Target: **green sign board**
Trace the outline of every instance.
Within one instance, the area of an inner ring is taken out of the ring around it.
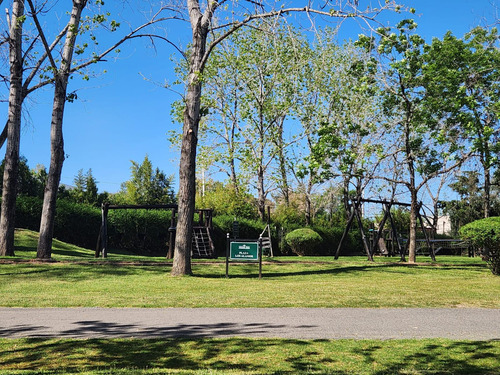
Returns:
[[[258,248],[258,242],[231,242],[230,247],[230,260],[251,261],[259,261]]]

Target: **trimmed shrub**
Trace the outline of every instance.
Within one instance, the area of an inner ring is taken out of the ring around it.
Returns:
[[[461,238],[468,240],[477,248],[483,258],[487,263],[493,274],[500,275],[500,217],[492,217],[475,221],[464,226],[459,231]]]
[[[316,255],[317,247],[322,243],[322,237],[318,233],[313,230],[309,228],[301,228],[293,231],[287,234],[285,238],[286,243],[290,246],[291,250],[296,254],[300,256]]]

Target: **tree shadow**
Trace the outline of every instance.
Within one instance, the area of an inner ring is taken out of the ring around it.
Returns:
[[[134,369],[139,370],[153,369],[166,372],[212,370],[259,374],[291,374],[310,373],[343,375],[361,373],[376,375],[401,374],[453,374],[457,375],[488,374],[498,374],[499,362],[498,356],[500,347],[497,343],[489,341],[426,341],[419,345],[409,345],[405,340],[388,342],[343,340],[337,341],[323,340],[309,341],[303,340],[253,339],[241,338],[223,338],[133,339],[129,340],[119,339],[54,340],[34,338],[0,346],[0,370],[35,370],[49,372],[58,367],[57,373],[74,373],[82,371]],[[264,359],[271,357],[273,367],[269,370]],[[489,360],[488,364],[481,359]]]

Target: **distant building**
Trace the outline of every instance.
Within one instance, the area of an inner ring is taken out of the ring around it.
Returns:
[[[436,229],[436,233],[439,234],[450,235],[452,230],[450,217],[447,215],[443,215],[438,217],[438,220]]]

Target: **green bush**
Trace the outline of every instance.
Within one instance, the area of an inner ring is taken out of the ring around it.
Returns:
[[[460,235],[463,239],[468,240],[477,248],[483,258],[487,263],[493,274],[500,275],[500,217],[492,217],[475,221],[464,226],[459,231]]]
[[[316,232],[309,228],[301,228],[293,231],[287,234],[285,238],[286,243],[290,246],[291,250],[297,255],[302,256],[315,255],[316,253],[317,247],[321,244],[322,240],[321,236]]]

